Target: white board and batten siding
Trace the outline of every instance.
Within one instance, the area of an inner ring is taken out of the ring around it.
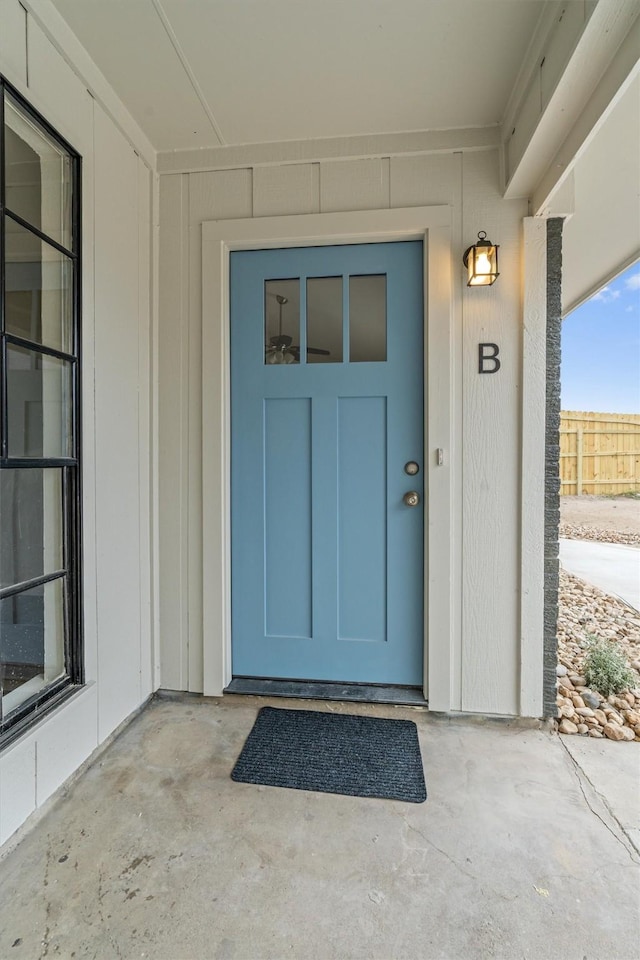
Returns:
[[[114,113],[117,98],[111,93],[108,109],[88,91],[92,78],[82,78],[70,67],[59,40],[15,0],[0,0],[0,71],[82,155],[83,301],[83,535],[85,687],[0,753],[0,843],[5,842],[152,692],[151,483],[151,367],[150,336],[152,320],[152,171],[141,155],[148,152],[148,142],[140,133],[140,152],[133,148],[131,132],[136,127],[121,107],[121,123]]]
[[[161,536],[174,543],[173,556],[161,551],[160,593],[163,605],[161,686],[202,691],[202,498],[208,494],[201,489],[202,411],[202,310],[201,229],[204,222],[363,210],[373,210],[446,204],[450,207],[451,259],[451,326],[438,334],[448,339],[452,361],[444,386],[455,445],[445,455],[453,458],[453,496],[449,524],[452,556],[449,560],[451,634],[447,655],[429,664],[431,708],[516,716],[537,698],[521,695],[520,550],[522,403],[522,280],[523,220],[527,213],[526,201],[501,199],[498,150],[485,147],[475,150],[352,159],[314,159],[306,163],[251,165],[161,175],[161,264],[160,323],[172,336],[161,340],[161,448],[175,457],[170,478],[161,479]],[[501,278],[492,288],[469,290],[464,283],[461,255],[482,228],[500,246]],[[478,375],[478,343],[499,343],[502,368],[497,375]],[[541,679],[527,674],[527,684],[541,687]]]
[[[526,213],[526,204],[520,200],[512,206],[501,200],[497,164],[491,154],[474,155],[472,163],[463,162],[463,219],[466,244],[474,242],[474,230],[485,229],[489,238],[499,243],[500,279],[486,290],[463,287],[463,434],[462,561],[463,569],[461,686],[463,711],[511,714],[519,713],[519,473],[521,326],[521,296],[520,287],[522,220]],[[478,374],[478,342],[497,343],[500,348],[501,368],[496,374]]]

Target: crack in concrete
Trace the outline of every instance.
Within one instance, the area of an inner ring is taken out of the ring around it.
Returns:
[[[627,852],[633,864],[640,865],[640,860],[637,856],[637,852],[632,840],[627,834],[623,825],[613,811],[606,799],[596,788],[583,769],[567,747],[562,737],[558,737],[564,751],[570,762],[583,798],[588,809],[602,824],[605,828]],[[616,833],[601,815],[597,812],[589,801],[583,785],[583,780],[587,782],[621,832],[623,839]]]
[[[403,821],[407,829],[412,831],[422,838],[428,845],[447,859],[459,872],[478,883],[484,886],[485,882],[475,874],[470,871],[465,869],[461,864],[446,851],[439,847],[432,841],[421,831],[410,823],[407,819],[407,815],[403,815]],[[490,888],[494,895],[508,902],[512,902],[518,899],[518,894],[512,897],[506,895],[494,888]],[[409,847],[404,839],[405,848],[412,850],[420,850],[424,852],[422,848]]]

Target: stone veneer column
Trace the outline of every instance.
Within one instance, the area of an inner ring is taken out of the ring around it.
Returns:
[[[561,359],[561,332],[562,238],[563,218],[552,218],[547,221],[547,277],[546,374],[546,432],[545,455],[545,516],[544,539],[544,643],[543,712],[546,717],[556,716],[557,621],[558,617],[560,488],[559,460],[560,446],[559,440],[561,397],[560,363]]]

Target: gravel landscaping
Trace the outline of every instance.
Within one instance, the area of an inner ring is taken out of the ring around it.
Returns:
[[[575,576],[560,570],[558,637],[558,729],[560,733],[620,741],[640,740],[640,612]],[[640,546],[640,503],[635,498],[575,497],[562,497],[560,537]],[[583,674],[584,660],[590,636],[612,641],[624,655],[635,679],[631,689],[605,698],[596,691],[588,688]]]
[[[640,740],[640,614],[632,608],[561,569],[560,578],[558,633],[558,732],[615,740]],[[623,652],[636,679],[631,690],[605,698],[596,691],[588,688],[582,671],[589,636],[610,639]]]
[[[565,522],[560,524],[560,537],[563,538],[604,542],[631,545],[640,545],[640,533],[632,532],[626,532],[611,530],[602,530],[595,527],[579,524],[570,524]]]

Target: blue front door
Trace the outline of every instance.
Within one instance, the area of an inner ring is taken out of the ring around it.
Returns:
[[[389,243],[242,252],[231,253],[232,497],[232,668],[234,676],[393,684],[422,685],[423,666],[423,329],[422,242]],[[402,496],[415,490],[421,499],[417,506],[406,505]]]

